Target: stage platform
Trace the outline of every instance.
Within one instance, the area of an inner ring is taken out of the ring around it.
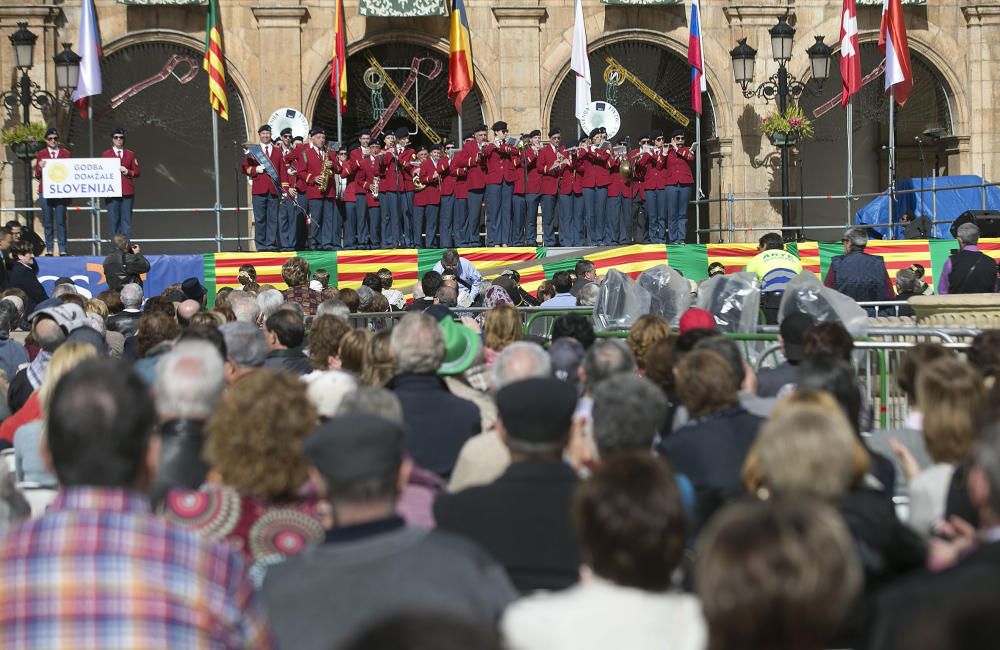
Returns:
[[[393,271],[394,286],[408,294],[424,272],[433,268],[443,255],[444,249],[395,249],[284,253],[215,253],[200,255],[150,255],[151,270],[145,279],[146,295],[157,295],[167,286],[195,276],[208,288],[211,299],[223,287],[239,287],[236,277],[239,266],[247,262],[256,266],[258,283],[285,289],[280,272],[282,263],[291,256],[305,257],[313,269],[326,268],[335,286],[356,288],[366,274],[384,267]],[[682,245],[638,245],[586,248],[509,247],[505,248],[459,248],[459,253],[473,263],[486,278],[494,277],[505,269],[518,269],[524,289],[534,292],[542,281],[561,270],[571,270],[580,259],[593,260],[600,275],[613,268],[634,276],[646,269],[666,263],[694,281],[705,279],[709,263],[721,262],[729,272],[740,271],[756,252],[756,244],[686,244]],[[957,245],[955,240],[871,241],[867,251],[884,257],[891,274],[914,263],[922,264],[926,270],[925,282],[933,283],[949,254]],[[39,257],[40,278],[49,292],[58,277],[71,277],[85,294],[95,295],[107,288],[102,265],[103,257]],[[801,242],[788,244],[788,249],[799,256],[807,270],[824,276],[832,257],[843,253],[842,243]],[[1000,261],[1000,239],[980,240],[980,249]]]

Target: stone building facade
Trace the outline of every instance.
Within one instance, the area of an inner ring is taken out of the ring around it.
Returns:
[[[765,199],[780,192],[780,172],[775,149],[762,133],[761,119],[775,107],[760,98],[747,99],[733,77],[729,51],[742,36],[758,50],[755,85],[776,71],[766,30],[783,14],[798,29],[789,72],[802,81],[810,79],[806,50],[816,33],[838,49],[841,3],[794,0],[703,0],[701,12],[710,117],[703,125],[702,191],[707,201],[700,209],[701,241],[749,241],[760,235],[751,229],[781,225],[780,202]],[[909,44],[919,74],[913,100],[897,113],[898,177],[973,173],[994,181],[1000,165],[1000,2],[931,1],[905,5]],[[227,73],[236,115],[225,127],[223,149],[240,138],[252,139],[257,126],[279,107],[296,107],[312,121],[328,102],[334,0],[220,0],[226,43]],[[573,1],[465,0],[472,35],[476,90],[463,115],[465,129],[473,119],[507,121],[513,134],[558,124],[573,126],[566,99],[573,28]],[[603,4],[598,0],[582,0],[596,97],[608,99],[604,53],[611,52],[635,77],[692,118],[684,87],[690,4],[654,3]],[[105,57],[121,67],[105,72],[106,94],[132,82],[123,71],[141,64],[145,47],[180,48],[196,57],[204,45],[205,7],[180,0],[125,0],[134,4],[96,0]],[[439,85],[447,74],[449,20],[447,16],[400,17],[360,15],[357,0],[346,0],[349,70],[369,53],[394,52],[402,69],[408,64],[407,47],[439,57],[445,64],[435,96],[422,99],[427,110],[445,111]],[[39,37],[32,76],[43,88],[54,89],[55,75],[51,59],[60,43],[78,41],[80,1],[17,0],[0,6],[0,71],[9,86],[17,77],[6,37],[24,20]],[[839,106],[815,121],[817,137],[791,151],[791,187],[794,194],[837,197],[846,191],[845,115]],[[876,193],[887,184],[887,128],[880,79],[875,80],[854,115],[854,186],[857,193]],[[827,239],[868,196],[849,203],[842,199],[792,201],[793,223],[832,226],[814,236]],[[672,128],[675,123],[626,79],[617,92],[630,94],[631,108],[623,113],[623,134],[636,135],[647,127]],[[859,2],[858,23],[865,75],[878,63],[877,41],[881,6]],[[24,200],[18,164],[0,171],[0,208],[13,208]],[[157,125],[155,110],[130,116],[130,142],[152,147],[143,134]],[[186,146],[198,162],[201,178],[212,175],[210,146],[203,133]],[[832,75],[819,97],[804,96],[801,103],[809,111],[839,93],[838,57],[834,55]],[[210,184],[189,185],[186,208],[213,206]],[[206,101],[184,95],[184,111],[196,117],[199,131],[209,124]],[[73,133],[83,133],[84,124],[68,110],[46,119]],[[162,143],[139,154],[148,171],[170,153]],[[355,69],[348,101],[366,103],[370,94]],[[220,201],[231,206],[240,186],[224,168],[219,175],[232,189]],[[457,123],[448,118],[442,137],[458,135]],[[101,128],[116,122],[114,112],[101,116]],[[165,191],[157,200],[171,205],[175,192]],[[19,118],[3,114],[7,126]],[[156,183],[146,171],[146,186]],[[365,123],[366,111],[353,121]],[[161,224],[156,237],[170,229]]]

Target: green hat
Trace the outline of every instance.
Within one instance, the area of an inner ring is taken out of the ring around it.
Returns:
[[[445,358],[438,370],[439,375],[448,376],[460,374],[472,366],[480,352],[481,342],[479,335],[467,326],[455,320],[454,314],[447,307],[440,305],[433,305],[424,312],[437,320],[438,324],[441,329],[445,346]]]

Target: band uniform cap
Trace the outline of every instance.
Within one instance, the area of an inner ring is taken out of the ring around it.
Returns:
[[[498,415],[509,437],[520,441],[532,443],[544,443],[557,442],[566,438],[570,429],[577,402],[577,392],[574,387],[567,383],[554,378],[532,378],[510,384],[500,389],[496,396]]]
[[[394,130],[394,134],[396,138],[400,138],[409,137],[409,130],[405,127],[400,127]]]
[[[326,133],[324,128],[319,126],[313,126],[308,133],[310,137],[320,134],[325,135]]]
[[[50,128],[46,130],[45,135],[44,137],[47,138],[53,135],[54,135],[58,136],[59,134],[58,130],[54,127],[50,127]]]
[[[348,147],[342,144],[338,146],[337,151],[338,154],[344,154],[348,153]]]
[[[655,130],[650,131],[649,136],[650,139],[655,139],[661,137],[664,135],[662,130],[658,129],[653,129]]]
[[[601,133],[601,127],[597,127],[593,129],[590,132],[588,137],[592,139],[593,138],[597,135]]]
[[[428,147],[425,145],[420,145],[416,147],[416,152],[424,152],[428,151]]]
[[[351,413],[333,417],[313,431],[303,442],[303,454],[329,484],[344,484],[380,476],[400,466],[404,456],[405,432],[401,426],[379,416],[365,413]]]
[[[487,127],[485,123],[481,123],[474,129],[473,133],[479,132],[483,132],[487,131]]]
[[[558,127],[553,127],[549,129],[548,133],[548,137],[551,137],[555,135],[560,135],[562,130]]]
[[[471,140],[475,137],[473,132],[467,132],[463,134],[462,138],[463,142],[466,141]]]
[[[182,281],[181,290],[187,299],[200,300],[206,293],[205,289],[197,278],[191,277]]]
[[[508,124],[503,121],[496,121],[492,126],[492,131],[508,131]]]
[[[679,321],[679,331],[681,334],[694,329],[710,329],[714,330],[716,326],[714,317],[708,311],[698,308],[689,308],[681,317]]]
[[[444,143],[444,148],[449,148],[447,147],[455,148],[456,144],[454,140],[449,140]]]
[[[282,136],[287,135],[292,135],[293,133],[292,129],[290,127],[286,127],[280,131],[280,135]]]
[[[118,135],[125,136],[126,132],[124,128],[120,127],[116,127],[111,133],[111,137]]]
[[[432,143],[429,147],[425,147],[426,150],[432,151],[436,150],[440,151],[442,149],[442,145],[440,144]]]
[[[272,130],[271,126],[268,124],[263,124],[258,128],[257,132],[258,134],[266,131],[266,132],[270,133]]]
[[[304,142],[304,140],[303,136],[295,136],[292,141],[295,142]]]
[[[539,137],[541,136],[541,132],[539,129],[535,129],[530,132],[527,135],[528,138]]]
[[[671,134],[671,139],[681,136],[685,136],[685,133],[683,129],[675,129]]]

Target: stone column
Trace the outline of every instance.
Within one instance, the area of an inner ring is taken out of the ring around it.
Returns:
[[[257,50],[258,66],[258,101],[261,112],[260,120],[265,120],[275,109],[287,106],[303,110],[302,78],[301,24],[309,18],[307,7],[288,5],[258,5],[251,8],[258,25],[259,44]],[[251,129],[255,131],[257,124],[250,124]]]
[[[541,127],[541,87],[539,62],[541,57],[540,36],[541,23],[548,17],[545,7],[526,5],[511,6],[496,6],[492,8],[499,27],[499,60],[498,99],[499,113],[493,118],[507,121],[512,136]]]
[[[997,45],[998,27],[1000,23],[1000,4],[970,4],[962,7],[969,30],[969,87],[968,92],[972,118],[969,133],[973,146],[968,158],[972,168],[962,167],[964,173],[981,174],[984,168],[988,179],[1000,170],[1000,150],[995,137],[997,124],[996,115],[997,107],[1000,103],[1000,86],[995,82],[1000,74],[1000,49]]]

